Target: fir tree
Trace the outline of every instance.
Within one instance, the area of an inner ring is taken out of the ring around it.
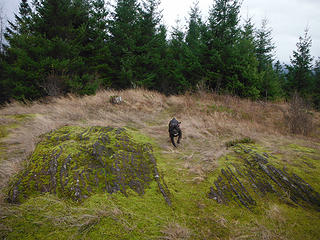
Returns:
[[[314,76],[313,94],[313,102],[316,108],[316,109],[320,110],[320,58],[319,56],[315,63],[314,70],[313,68]]]
[[[112,12],[112,18],[109,23],[110,41],[110,48],[111,54],[110,65],[111,69],[110,76],[112,79],[112,87],[119,88],[126,88],[134,86],[135,82],[137,81],[135,69],[136,59],[135,52],[137,49],[137,41],[139,33],[139,15],[140,7],[137,0],[117,0],[115,7],[114,12]]]
[[[168,49],[167,34],[167,30],[165,26],[164,25],[160,25],[158,32],[157,37],[158,46],[157,47],[158,59],[156,71],[157,76],[154,84],[151,88],[157,90],[166,94],[169,94],[170,82],[168,75],[169,76],[168,62],[170,62],[170,60],[168,56]]]
[[[267,26],[268,22],[266,18],[262,20],[261,28],[257,30],[256,35],[256,54],[258,62],[258,70],[261,76],[261,80],[260,84],[259,89],[263,98],[267,99],[271,99],[275,98],[281,94],[281,86],[278,80],[279,80],[273,68],[274,52],[275,47],[272,40],[272,30]]]
[[[47,94],[52,95],[60,94],[66,92],[72,92],[82,94],[94,93],[99,84],[97,79],[91,77],[87,69],[88,54],[85,47],[89,44],[89,35],[87,35],[89,24],[89,5],[87,0],[41,0],[36,3],[37,14],[34,18],[34,25],[35,31],[44,42],[39,48],[42,48],[45,53],[46,57],[38,60],[42,70],[41,77],[39,85],[44,89]]]
[[[202,36],[202,30],[203,24],[201,18],[201,13],[198,6],[199,2],[196,2],[192,8],[191,9],[189,14],[188,27],[186,35],[186,40],[185,40],[189,48],[197,52],[198,53],[195,54],[200,55],[201,44]]]
[[[35,12],[31,12],[30,8],[26,1],[22,0],[19,11],[20,15],[16,19],[16,25],[11,24],[6,34],[9,44],[6,52],[5,79],[12,80],[10,96],[20,99],[34,99],[42,96],[51,95],[58,95],[67,92],[72,92],[82,94],[93,93],[98,86],[96,79],[91,77],[87,67],[88,56],[86,48],[90,40],[87,34],[89,18],[89,8],[88,1],[84,0],[49,0],[33,1]]]
[[[19,14],[15,14],[15,22],[8,21],[8,26],[4,35],[7,43],[4,47],[5,53],[2,66],[3,70],[1,78],[2,92],[5,99],[14,98],[21,100],[30,99],[34,96],[36,98],[41,96],[41,89],[33,82],[37,74],[33,71],[37,63],[26,52],[32,48],[30,45],[33,39],[32,32],[32,12],[27,0],[21,0],[19,7]]]
[[[88,43],[85,47],[85,54],[87,57],[87,66],[89,67],[89,71],[93,74],[95,78],[100,77],[102,86],[107,87],[111,86],[111,81],[109,77],[110,70],[109,61],[111,57],[110,49],[109,44],[110,39],[108,35],[108,19],[110,12],[106,9],[104,0],[92,0],[90,3],[88,29],[86,33],[88,39]]]
[[[236,54],[233,56],[236,60],[234,64],[231,68],[238,78],[228,83],[228,88],[231,93],[236,94],[242,97],[249,97],[253,99],[257,99],[260,93],[258,89],[258,84],[261,78],[258,72],[258,62],[255,55],[254,30],[254,26],[249,17],[246,21],[242,31],[241,32],[239,42],[235,46]]]
[[[206,47],[204,57],[206,60],[206,76],[208,80],[209,87],[217,91],[226,90],[227,85],[235,85],[231,82],[237,81],[237,77],[229,66],[233,66],[235,58],[234,57],[235,51],[234,47],[239,37],[240,30],[239,23],[239,18],[240,4],[238,0],[215,0],[210,10],[209,15],[208,24],[204,36]]]
[[[3,54],[4,37],[5,23],[5,18],[2,5],[0,5],[0,55]]]
[[[157,82],[162,80],[160,77],[163,66],[165,64],[162,59],[163,55],[163,48],[166,44],[161,31],[161,23],[162,17],[161,13],[158,8],[159,8],[160,2],[157,0],[147,0],[143,2],[143,6],[140,12],[138,33],[136,56],[137,54],[137,59],[135,67],[136,68],[137,80],[134,85],[147,88],[154,88]]]
[[[280,91],[278,97],[284,97],[285,95],[286,88],[287,84],[287,80],[283,65],[281,64],[279,60],[278,59],[274,65],[273,69],[277,79],[277,81],[279,85],[279,89]]]
[[[203,31],[205,27],[201,19],[201,14],[198,6],[198,2],[196,2],[190,11],[189,15],[188,26],[185,41],[187,45],[185,56],[184,58],[185,62],[185,78],[189,81],[191,88],[195,88],[200,81],[201,81],[204,76],[204,70],[202,66],[204,62],[203,55],[204,49],[203,36]]]
[[[4,91],[5,88],[3,80],[4,76],[3,71],[4,73],[4,66],[3,68],[4,62],[4,51],[3,47],[4,41],[4,24],[5,20],[3,10],[2,5],[0,5],[0,89],[2,89],[1,93],[0,94],[0,103],[1,103],[7,100],[7,91]]]
[[[168,45],[168,75],[169,85],[167,93],[172,94],[182,93],[191,88],[190,83],[186,77],[185,70],[185,58],[187,46],[184,40],[185,36],[184,32],[181,29],[179,20],[177,20],[176,25],[173,29],[173,31],[171,34],[171,38]]]
[[[19,14],[14,14],[15,18],[15,22],[8,21],[9,26],[6,30],[6,39],[9,41],[16,34],[25,34],[30,32],[31,30],[31,25],[32,11],[29,5],[27,0],[21,0],[19,7]]]
[[[296,91],[300,94],[305,97],[309,96],[312,90],[312,64],[313,58],[310,53],[311,46],[312,44],[312,40],[308,33],[308,29],[305,29],[304,35],[303,37],[299,36],[299,41],[296,45],[298,50],[293,51],[293,55],[290,59],[291,65],[287,66],[288,72],[289,87],[294,91]]]
[[[272,29],[268,28],[268,23],[267,19],[263,19],[262,21],[261,28],[257,30],[256,35],[256,53],[259,64],[258,69],[260,73],[269,67],[268,65],[272,64],[274,58],[274,54],[273,52],[275,48],[275,47],[272,40]]]

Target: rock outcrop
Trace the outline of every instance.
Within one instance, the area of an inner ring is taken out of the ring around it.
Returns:
[[[8,196],[8,202],[18,203],[30,196],[42,193],[50,193],[55,194],[62,198],[67,198],[77,201],[81,201],[86,198],[95,193],[104,192],[113,193],[119,191],[125,195],[127,195],[128,188],[143,196],[146,189],[152,181],[156,181],[160,190],[166,201],[170,206],[169,192],[158,171],[156,162],[151,145],[147,143],[136,140],[134,136],[125,129],[121,128],[101,127],[88,127],[66,126],[42,136],[42,140],[37,146],[34,152],[28,161],[24,171],[17,175],[11,184]]]
[[[284,167],[282,170],[271,164],[269,161],[270,156],[266,153],[259,154],[248,146],[238,144],[235,149],[237,156],[243,163],[232,163],[232,166],[221,169],[221,173],[210,189],[209,198],[215,199],[218,203],[222,203],[226,204],[234,199],[240,206],[250,208],[256,204],[255,196],[265,197],[267,193],[274,194],[288,203],[291,202],[303,206],[309,206],[319,211],[320,211],[320,194],[314,190],[311,186],[300,177],[293,173],[289,173]]]

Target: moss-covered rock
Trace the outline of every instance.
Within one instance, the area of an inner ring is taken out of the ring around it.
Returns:
[[[246,208],[250,208],[256,204],[255,198],[260,197],[264,197],[268,194],[273,194],[286,202],[290,204],[295,204],[303,206],[310,206],[320,212],[320,194],[314,190],[314,188],[295,173],[290,171],[285,167],[282,169],[272,164],[269,160],[274,157],[264,152],[260,153],[254,150],[253,146],[247,145],[237,144],[234,149],[238,162],[232,162],[228,167],[221,169],[221,173],[214,182],[214,186],[210,187],[209,198],[215,199],[218,203],[222,203],[226,204],[232,200],[236,201],[241,206],[245,206]]]
[[[26,168],[15,179],[12,183],[9,192],[8,198],[9,202],[19,203],[28,197],[41,193],[49,192],[57,195],[62,198],[68,198],[76,201],[80,201],[88,197],[94,193],[105,192],[112,193],[120,191],[127,196],[127,190],[131,189],[141,195],[144,194],[145,189],[151,181],[157,181],[160,191],[170,205],[170,200],[168,196],[168,192],[159,175],[156,164],[151,145],[134,136],[131,131],[122,128],[100,127],[90,127],[66,126],[44,135],[27,163]]]

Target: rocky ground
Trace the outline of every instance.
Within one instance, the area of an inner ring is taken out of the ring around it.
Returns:
[[[0,236],[4,239],[319,239],[320,207],[320,173],[319,114],[313,111],[313,129],[308,136],[291,134],[286,123],[288,105],[284,103],[262,103],[205,93],[189,95],[166,97],[157,93],[143,90],[130,90],[122,92],[102,92],[96,95],[81,98],[72,96],[24,105],[13,103],[0,109],[0,183],[1,189]],[[167,125],[173,115],[182,122],[183,139],[177,149],[169,142]],[[112,96],[120,96],[124,101],[114,104],[109,102]]]

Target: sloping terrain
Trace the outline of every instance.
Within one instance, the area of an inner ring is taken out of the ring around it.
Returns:
[[[137,89],[124,91],[103,91],[94,96],[78,97],[70,96],[22,105],[18,103],[9,104],[0,110],[1,135],[0,152],[0,184],[1,190],[0,237],[7,239],[301,239],[319,239],[320,214],[319,209],[320,175],[319,113],[311,113],[314,124],[310,136],[290,135],[285,114],[290,107],[284,103],[253,102],[228,96],[220,96],[206,92],[167,97],[155,92]],[[169,141],[167,124],[173,116],[182,122],[183,139],[178,148],[174,148]],[[101,178],[101,188],[94,175],[90,176],[91,169],[99,170],[102,165],[111,171]],[[109,156],[131,155],[133,150],[141,153],[131,165],[123,158],[114,159]],[[130,151],[124,151],[115,139],[126,142],[130,140]],[[64,163],[70,155],[80,163],[75,167]],[[112,96],[122,96],[123,103],[113,104],[109,101]],[[76,186],[81,180],[80,168],[89,181]],[[114,168],[116,161],[126,168]],[[63,172],[64,165],[69,167]]]
[[[134,139],[134,135],[127,130],[122,128],[100,127],[90,127],[86,128],[70,126],[66,126],[55,130],[41,137],[42,139],[31,156],[25,169],[18,174],[9,186],[8,201],[12,203],[20,203],[27,198],[42,193],[50,193],[55,194],[61,198],[68,198],[80,202],[92,195],[101,192],[114,193],[119,191],[127,196],[127,189],[131,189],[140,195],[144,194],[146,188],[152,180],[157,181],[161,191],[169,205],[171,204],[168,194],[165,190],[161,183],[162,178],[159,176],[155,158],[154,158],[151,145],[147,143],[142,143]]]

